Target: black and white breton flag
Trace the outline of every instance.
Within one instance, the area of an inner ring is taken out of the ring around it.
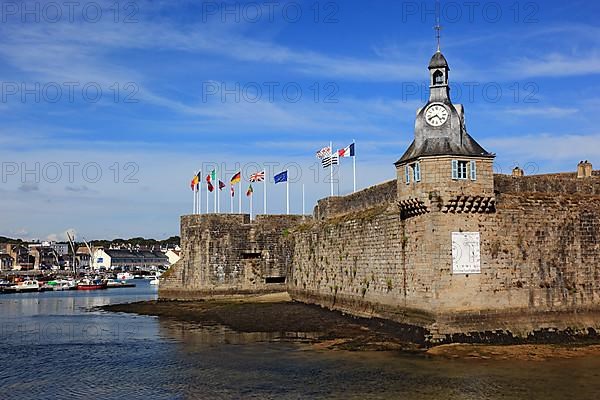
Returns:
[[[322,164],[323,168],[328,168],[333,165],[338,165],[339,163],[339,153],[338,155],[337,153],[332,155],[328,155],[322,158]]]

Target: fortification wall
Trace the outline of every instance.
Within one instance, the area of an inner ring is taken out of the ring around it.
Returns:
[[[480,336],[482,331],[500,331],[521,337],[541,335],[544,329],[587,332],[587,328],[599,329],[600,317],[590,318],[589,312],[600,312],[600,196],[531,193],[500,195],[497,200],[497,212],[491,215],[473,214],[435,214],[440,258],[437,262],[434,291],[436,300],[433,307],[437,314],[437,332],[450,342],[452,335],[470,334]],[[450,236],[452,231],[481,232],[481,274],[452,275],[452,247]]]
[[[321,200],[315,210],[315,219],[296,216],[260,216],[251,223],[248,215],[210,215],[181,217],[183,257],[161,281],[160,298],[189,299],[287,290],[295,300],[316,304],[356,315],[380,317],[425,328],[429,333],[427,340],[434,343],[458,341],[491,342],[547,341],[558,336],[593,335],[600,331],[600,196],[598,192],[598,175],[578,180],[573,173],[519,178],[495,175],[494,179],[496,192],[494,208],[468,207],[470,197],[466,195],[465,206],[443,207],[445,199],[432,197],[430,206],[418,213],[403,213],[397,200],[396,181],[390,181],[349,196]],[[480,232],[481,274],[454,274],[452,268],[452,232]]]
[[[288,281],[289,291],[293,298],[300,301],[317,304],[360,316],[376,316],[414,325],[427,326],[434,322],[434,315],[429,312],[433,298],[430,289],[433,270],[425,252],[403,251],[407,244],[407,235],[415,238],[425,235],[426,224],[410,221],[403,225],[396,205],[385,205],[317,222],[293,231],[292,236],[295,243],[293,265]],[[418,242],[419,247],[425,242]]]
[[[600,171],[593,171],[593,176],[585,178],[577,178],[577,173],[567,173],[540,175],[517,177],[498,174],[494,176],[494,186],[496,191],[502,193],[516,193],[537,192],[575,194],[600,195]]]
[[[319,200],[314,210],[314,218],[318,220],[367,209],[378,205],[390,203],[396,200],[397,196],[397,184],[395,179],[387,182],[373,186],[355,193],[346,196],[336,197],[330,197]]]
[[[397,209],[391,205],[319,221],[294,232],[294,259],[289,284],[289,291],[295,299],[359,315],[370,315],[426,327],[431,333],[430,340],[441,342],[456,340],[491,341],[514,337],[534,340],[548,329],[560,331],[587,332],[587,328],[600,329],[600,320],[595,313],[600,310],[600,196],[541,194],[506,194],[498,198],[497,210],[494,214],[438,212],[430,213],[401,221]],[[452,232],[481,232],[481,274],[457,275],[452,273]]]
[[[208,298],[218,296],[252,294],[265,292],[282,291],[286,289],[285,283],[291,257],[291,242],[283,240],[287,229],[300,223],[304,217],[298,216],[259,216],[251,223],[249,215],[186,215],[181,218],[181,236],[182,258],[161,281],[159,292],[161,298],[186,300],[198,298]]]

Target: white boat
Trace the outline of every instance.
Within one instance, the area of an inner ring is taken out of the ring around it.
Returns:
[[[117,280],[123,281],[124,280],[129,280],[134,279],[134,276],[128,272],[123,272],[125,273],[121,273],[117,274]]]
[[[157,278],[152,279],[149,283],[151,284],[149,285],[159,285],[159,279]]]
[[[118,288],[135,287],[136,285],[132,283],[129,283],[124,280],[112,279],[108,279],[107,284],[108,289],[113,288]]]
[[[19,284],[11,286],[8,288],[18,292],[27,292],[38,291],[40,290],[40,286],[38,281],[36,280],[29,280],[21,282]]]
[[[73,290],[77,288],[77,283],[73,280],[58,280],[54,282],[56,283],[51,288],[55,291]]]

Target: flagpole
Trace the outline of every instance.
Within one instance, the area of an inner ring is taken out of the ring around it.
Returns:
[[[234,212],[233,205],[234,199],[233,195],[235,192],[231,193],[230,194],[230,213],[233,214]],[[231,189],[232,190],[234,190],[234,186],[232,184]]]
[[[202,190],[201,192],[202,184],[202,171],[198,171],[198,177],[199,181],[196,190],[197,194],[196,192],[197,201],[196,199],[197,207],[197,212],[200,216],[202,213],[202,201],[201,196]]]
[[[240,182],[238,184],[238,201],[239,205],[238,210],[239,214],[242,214],[242,182],[240,179]]]
[[[330,161],[330,194],[332,198],[334,194],[333,172],[333,159],[331,158]],[[333,157],[333,146],[331,140],[330,142],[330,157],[332,157]]]
[[[268,177],[267,170],[265,167],[264,174],[265,172],[264,179],[264,215],[267,215],[267,183]]]
[[[355,153],[353,157],[353,192],[356,193],[356,157]],[[353,138],[354,152],[356,152],[355,143],[356,143],[354,139]]]
[[[221,189],[220,185],[222,177],[222,171],[221,173],[218,180],[217,178],[216,191],[217,189],[217,213],[221,214],[220,213],[221,211],[220,208],[220,193],[222,189]]]
[[[304,217],[305,213],[305,184],[302,184],[302,214]]]
[[[191,215],[195,215],[196,213],[196,196],[197,196],[196,192],[196,188],[194,186],[193,191],[193,214]]]
[[[214,212],[216,215],[217,211],[217,199],[218,193],[217,193],[219,189],[218,188],[218,184],[217,182],[213,182],[214,192]],[[216,168],[215,170],[214,179],[211,180],[216,181]],[[211,177],[212,179],[212,176]]]
[[[252,222],[253,214],[253,193],[250,193],[250,219]]]
[[[206,195],[206,214],[209,214],[209,191],[207,186]]]
[[[286,180],[286,210],[288,216],[290,214],[290,210],[289,193],[289,175]]]
[[[201,183],[202,175],[202,171],[200,171],[199,174],[199,182],[197,186],[198,187],[197,194],[197,206],[198,214],[202,215],[202,189],[201,191],[202,185],[202,181]]]

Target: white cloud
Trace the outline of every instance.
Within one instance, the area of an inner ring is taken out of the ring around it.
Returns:
[[[509,114],[520,116],[540,116],[548,118],[558,118],[572,115],[578,113],[580,109],[574,108],[548,107],[525,107],[521,108],[512,108],[504,110]]]
[[[545,133],[539,134],[515,135],[510,137],[496,138],[490,138],[485,141],[486,146],[498,154],[502,158],[506,160],[511,158],[525,160],[529,162],[544,161],[549,161],[553,163],[563,163],[568,162],[575,163],[583,159],[587,159],[591,161],[596,160],[600,164],[600,133],[596,134],[574,134],[556,135]]]
[[[510,61],[501,69],[508,72],[508,74],[522,78],[543,77],[563,77],[600,74],[600,54],[564,54],[554,53],[537,58],[529,57]]]

